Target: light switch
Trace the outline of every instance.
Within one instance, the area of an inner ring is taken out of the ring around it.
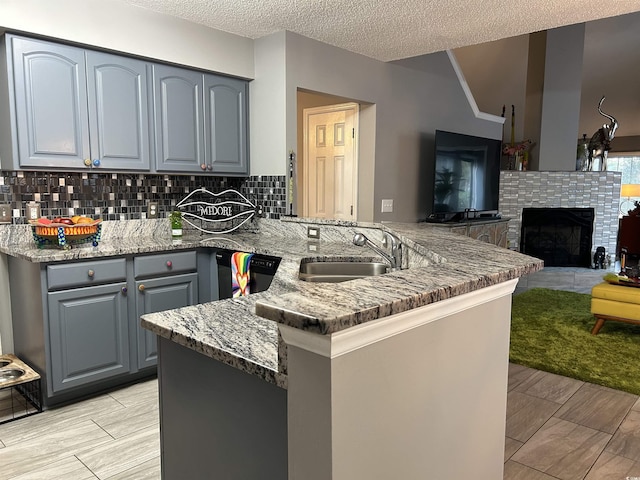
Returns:
[[[382,201],[381,212],[384,213],[388,213],[393,212],[393,199],[383,199]]]

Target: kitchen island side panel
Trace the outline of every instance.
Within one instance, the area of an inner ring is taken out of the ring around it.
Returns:
[[[219,362],[164,338],[159,338],[159,378],[162,463],[162,479],[169,480],[179,478],[262,479],[287,480],[287,391],[256,377]]]

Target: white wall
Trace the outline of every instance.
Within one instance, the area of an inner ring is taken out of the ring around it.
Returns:
[[[253,40],[219,31],[180,19],[122,3],[117,0],[1,0],[0,5],[0,29],[26,32],[142,56],[246,78],[253,78]]]
[[[298,88],[340,96],[375,105],[375,159],[373,209],[375,221],[414,221],[425,218],[432,194],[430,178],[433,154],[433,138],[435,129],[449,130],[500,139],[502,124],[476,119],[468,103],[446,53],[438,53],[403,62],[384,63],[288,32],[286,36],[287,89],[286,94],[287,106],[286,143],[297,147],[295,97]],[[382,199],[394,199],[394,213],[380,214],[380,204]]]

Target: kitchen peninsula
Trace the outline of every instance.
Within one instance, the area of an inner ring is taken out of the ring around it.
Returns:
[[[120,255],[138,249],[136,253],[191,248],[227,248],[279,256],[282,260],[269,290],[247,296],[206,303],[142,316],[142,326],[159,336],[159,374],[163,468],[164,478],[186,477],[323,479],[428,478],[502,478],[511,295],[519,276],[541,269],[540,260],[422,224],[319,224],[320,240],[307,239],[307,222],[303,218],[278,221],[260,220],[258,231],[218,237],[187,236],[177,245],[158,234],[145,241],[111,243],[107,236],[97,249],[27,252],[25,248],[1,247],[2,252],[35,262],[68,261],[83,257]],[[381,260],[373,250],[351,244],[354,232],[363,232],[379,246],[383,230],[391,231],[403,242],[403,270],[343,283],[308,283],[298,280],[299,263],[314,260]]]
[[[257,238],[255,244],[241,247],[283,257],[270,290],[247,297],[143,316],[142,324],[160,336],[160,379],[165,479],[184,471],[196,477],[207,472],[230,478],[349,479],[501,478],[503,461],[511,294],[519,276],[541,269],[541,261],[423,224],[320,225],[320,242],[307,240],[305,220],[279,222]],[[336,284],[306,283],[297,279],[300,261],[368,258],[372,251],[352,246],[353,233],[363,231],[379,245],[383,230],[393,231],[403,243],[403,271]],[[240,340],[246,322],[264,327],[273,340],[269,351]],[[215,330],[233,327],[238,342],[222,346]],[[231,370],[208,356],[237,367]],[[262,317],[278,323],[266,324]]]

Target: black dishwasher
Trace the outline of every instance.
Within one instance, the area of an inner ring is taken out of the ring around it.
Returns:
[[[255,293],[267,290],[270,285],[279,265],[281,259],[277,257],[259,254],[253,254],[250,261],[249,268],[250,277],[249,286],[250,293]],[[235,251],[229,250],[220,250],[216,252],[216,257],[218,273],[219,299],[232,298],[232,271],[231,264],[232,256]]]

